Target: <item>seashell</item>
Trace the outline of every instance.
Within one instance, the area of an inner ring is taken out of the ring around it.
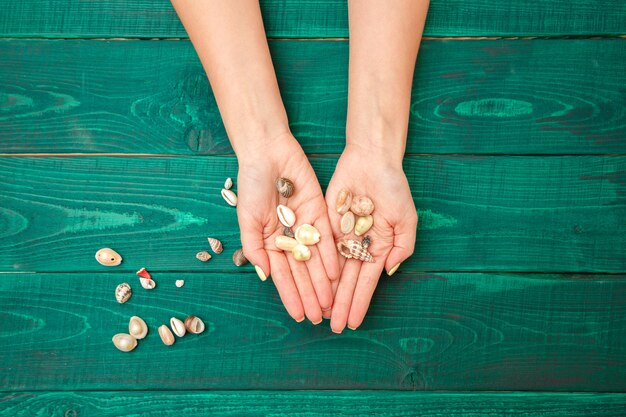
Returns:
[[[224,189],[229,190],[232,188],[233,184],[232,177],[231,179],[230,177],[226,179],[224,183]]]
[[[212,258],[212,256],[206,251],[201,251],[196,254],[196,258],[201,261],[204,262],[206,262]]]
[[[362,240],[361,243],[363,248],[366,249],[371,245],[371,237],[370,235],[366,235]]]
[[[351,232],[354,228],[355,224],[355,218],[354,213],[350,212],[352,211],[346,211],[348,212],[344,213],[341,219],[340,224],[340,228],[342,233],[347,234]]]
[[[156,283],[155,281],[151,279],[147,279],[142,277],[140,277],[140,283],[143,288],[149,290],[153,289],[156,287]]]
[[[118,253],[112,249],[108,248],[103,248],[99,250],[95,253],[95,258],[101,265],[108,266],[115,266],[119,265],[122,261],[122,257]]]
[[[320,234],[318,230],[313,226],[309,224],[301,224],[295,231],[295,238],[299,243],[310,246],[316,244],[320,241]]]
[[[136,339],[144,339],[148,332],[148,328],[144,320],[137,316],[132,316],[129,321],[129,334]]]
[[[357,236],[360,236],[364,234],[368,231],[369,231],[373,224],[373,216],[371,215],[367,215],[358,218],[355,225],[354,232]]]
[[[205,329],[205,325],[204,323],[199,317],[195,316],[190,316],[188,317],[187,317],[184,323],[186,330],[190,333],[194,334],[198,334],[202,333]]]
[[[277,190],[283,197],[288,198],[292,196],[294,192],[295,188],[295,187],[292,181],[286,178],[281,177],[276,180],[275,185]]]
[[[117,349],[123,352],[129,352],[133,350],[137,346],[137,342],[136,338],[131,335],[123,333],[119,333],[114,335],[112,339],[113,343]]]
[[[239,249],[234,252],[232,257],[233,261],[236,266],[241,266],[247,263],[248,261],[245,257],[242,249]]]
[[[186,333],[186,329],[184,323],[179,319],[173,316],[170,320],[170,325],[171,329],[175,335],[179,337],[183,337]]]
[[[288,237],[294,238],[294,233],[291,227],[284,227],[283,232],[284,235]]]
[[[357,196],[353,198],[352,203],[350,209],[355,215],[360,216],[366,216],[370,214],[374,211],[374,205],[371,199],[365,196]]]
[[[352,202],[352,194],[350,190],[346,189],[339,190],[336,200],[336,209],[338,213],[343,215],[350,209]]]
[[[292,227],[296,222],[296,218],[295,214],[291,209],[284,205],[277,205],[277,213],[279,220],[284,226],[288,227]]]
[[[147,268],[141,268],[140,270],[136,272],[136,275],[148,279],[152,279],[151,275],[150,274],[146,269]]]
[[[337,247],[341,255],[347,258],[357,259],[366,262],[375,262],[373,258],[369,252],[362,246],[361,242],[354,240],[342,240],[337,243]]]
[[[208,237],[208,242],[212,250],[215,254],[221,254],[223,251],[223,245],[221,241],[215,238]]]
[[[116,287],[115,292],[115,297],[118,302],[118,303],[122,304],[126,302],[131,298],[132,294],[132,290],[129,284],[127,283],[121,283]]]
[[[180,287],[184,286],[185,282],[184,280],[176,280],[175,283],[176,287],[180,288]]]
[[[221,194],[224,199],[229,205],[234,207],[237,206],[237,200],[238,200],[237,196],[232,190],[226,189],[221,189]]]
[[[311,257],[311,252],[309,248],[305,245],[303,244],[297,244],[292,251],[295,260],[300,261],[308,261]]]
[[[160,337],[164,344],[170,346],[174,344],[175,340],[174,336],[169,328],[165,325],[161,325],[158,329],[158,332]]]
[[[278,235],[275,239],[275,245],[278,249],[291,252],[296,245],[298,245],[298,242],[293,238],[287,237],[289,236]]]

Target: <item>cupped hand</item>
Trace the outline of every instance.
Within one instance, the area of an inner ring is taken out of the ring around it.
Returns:
[[[261,280],[271,276],[286,309],[292,318],[300,323],[305,316],[316,325],[322,321],[322,311],[330,308],[332,304],[331,280],[336,280],[339,276],[338,257],[327,213],[327,206],[316,175],[299,144],[291,134],[284,134],[274,139],[238,153],[239,168],[238,179],[238,199],[237,212],[244,255],[254,266]],[[275,237],[283,234],[284,227],[278,219],[276,209],[279,204],[284,204],[294,211],[297,219],[293,229],[306,222],[317,228],[321,235],[321,240],[317,245],[309,247],[312,253],[310,260],[304,262],[295,260],[291,253],[280,251],[274,244]],[[282,197],[275,188],[275,180],[280,177],[289,178],[295,184],[295,193],[289,198]]]
[[[341,216],[336,209],[336,199],[338,192],[345,188],[351,191],[353,196],[365,195],[373,201],[375,208],[372,214],[374,221],[372,228],[365,234],[371,236],[371,244],[368,249],[376,262],[372,263],[338,257],[341,272],[339,281],[333,282],[334,301],[331,314],[331,327],[334,332],[341,333],[346,326],[355,330],[363,321],[383,269],[391,276],[398,269],[399,265],[413,253],[415,243],[417,220],[417,214],[406,176],[403,171],[400,161],[391,161],[383,156],[356,146],[347,146],[339,160],[334,174],[327,189],[326,196],[329,216],[335,239],[356,239],[361,240],[364,236],[357,237],[353,232],[345,236],[340,229]]]

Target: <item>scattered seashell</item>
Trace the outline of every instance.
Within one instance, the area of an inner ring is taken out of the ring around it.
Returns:
[[[370,235],[366,235],[362,240],[361,243],[364,249],[367,249],[371,244],[371,237]]]
[[[309,224],[301,224],[295,231],[295,239],[300,243],[308,246],[316,244],[320,241],[320,234],[318,230],[313,226]]]
[[[123,333],[119,333],[113,336],[112,341],[116,348],[123,352],[129,352],[133,350],[137,346],[137,342],[136,338],[131,335]]]
[[[129,334],[137,339],[144,339],[148,332],[148,328],[144,320],[137,316],[132,316],[129,321]]]
[[[296,218],[295,214],[291,209],[284,205],[277,205],[277,213],[279,220],[284,226],[288,227],[292,227],[296,222]]]
[[[311,252],[309,248],[305,245],[303,244],[297,244],[292,251],[295,260],[300,261],[308,261],[311,257]]]
[[[118,303],[122,304],[126,302],[130,299],[132,295],[132,291],[131,286],[127,283],[121,283],[116,287],[115,292],[115,297],[118,302]]]
[[[363,247],[360,241],[354,240],[342,240],[337,243],[337,247],[341,255],[347,258],[351,258],[360,260],[365,262],[369,262],[373,263],[374,260],[370,253]]]
[[[208,239],[207,237],[210,246],[212,250],[215,254],[221,254],[223,251],[223,245],[221,241],[215,238],[213,238],[209,237]]]
[[[108,248],[103,248],[99,250],[95,253],[95,258],[101,265],[108,266],[115,266],[119,265],[122,261],[122,257],[118,253],[112,249]]]
[[[204,323],[199,317],[195,316],[190,316],[188,317],[187,317],[184,323],[186,330],[190,333],[194,334],[198,334],[202,333],[205,329],[205,325]]]
[[[339,214],[344,214],[350,209],[352,202],[352,192],[347,189],[343,189],[338,192],[336,203],[336,209]]]
[[[295,187],[292,181],[286,178],[281,177],[277,179],[275,183],[277,191],[284,197],[287,198],[291,197],[294,193]]]
[[[180,319],[173,317],[170,320],[170,325],[171,329],[175,335],[179,337],[183,337],[185,335],[186,331],[185,325]]]
[[[294,238],[294,233],[291,227],[284,227],[283,232],[284,235],[288,237]]]
[[[147,279],[142,277],[140,277],[140,282],[141,286],[145,289],[150,290],[154,289],[156,287],[156,283],[155,281],[151,279]]]
[[[221,189],[221,194],[224,199],[229,205],[234,207],[237,206],[237,200],[238,200],[237,196],[232,190],[226,189]]]
[[[242,249],[239,249],[234,252],[232,257],[233,261],[236,266],[241,266],[247,263],[248,261],[245,257]]]
[[[136,272],[136,275],[148,279],[152,279],[151,275],[150,274],[146,269],[147,268],[141,268],[140,270]]]
[[[348,212],[344,213],[341,219],[340,224],[340,228],[342,233],[347,234],[351,232],[354,228],[355,224],[355,218],[354,214],[350,211],[346,211]]]
[[[158,328],[158,332],[160,337],[164,344],[170,346],[174,344],[175,340],[174,336],[169,328],[165,325],[162,325]]]
[[[212,256],[206,251],[201,251],[196,254],[196,258],[201,261],[204,262],[206,262],[211,259]]]
[[[175,286],[179,288],[183,286],[184,286],[185,282],[184,280],[176,280],[175,285],[177,285]]]
[[[296,240],[296,239],[285,236],[280,235],[275,237],[275,245],[278,249],[291,252],[294,248],[296,246],[299,244]]]
[[[232,188],[233,184],[232,177],[231,179],[230,177],[226,179],[224,185],[224,189],[229,190]]]
[[[350,210],[357,216],[366,216],[370,214],[374,211],[374,205],[371,199],[365,196],[357,196],[353,198]]]
[[[358,218],[355,225],[354,232],[357,236],[360,236],[364,234],[371,229],[371,228],[373,224],[373,216],[371,215],[367,215]]]

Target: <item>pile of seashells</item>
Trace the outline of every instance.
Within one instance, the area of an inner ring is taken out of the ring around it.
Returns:
[[[336,205],[336,209],[338,213],[342,215],[340,222],[340,230],[345,235],[350,235],[353,231],[356,236],[361,236],[368,232],[373,225],[373,217],[374,205],[371,199],[366,196],[360,195],[354,197],[351,191],[347,189],[343,189],[337,194]],[[337,242],[337,248],[340,254],[349,259],[355,259],[367,262],[376,262],[367,249],[371,243],[371,237],[366,235],[361,241],[354,239],[342,239]]]
[[[175,340],[174,334],[179,337],[183,337],[188,332],[194,334],[201,334],[205,329],[205,324],[199,317],[193,316],[189,316],[183,321],[175,317],[170,318],[170,326],[172,330],[165,325],[160,326],[158,329],[159,336],[165,345],[170,346],[174,344]],[[112,341],[116,348],[123,352],[129,352],[136,348],[138,340],[145,338],[148,332],[148,327],[145,321],[141,318],[137,316],[132,316],[129,321],[129,333],[119,333],[113,336]]]

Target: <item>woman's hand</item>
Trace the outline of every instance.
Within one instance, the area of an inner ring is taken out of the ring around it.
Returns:
[[[237,210],[244,255],[254,265],[261,280],[271,275],[282,301],[291,317],[300,322],[306,316],[313,324],[322,322],[322,311],[330,308],[332,304],[332,293],[330,279],[335,280],[339,277],[338,257],[329,223],[326,204],[316,175],[300,146],[291,134],[285,133],[271,140],[248,141],[245,148],[238,150],[239,171],[238,176],[238,201]],[[316,227],[321,234],[321,240],[317,245],[309,247],[312,253],[311,259],[305,262],[296,261],[291,254],[277,249],[274,243],[276,236],[283,234],[284,227],[278,219],[276,209],[279,204],[284,204],[294,211],[297,219],[293,229],[302,224],[308,223]],[[280,177],[289,178],[295,184],[295,192],[289,199],[282,197],[275,188],[275,180]]]
[[[371,236],[371,244],[368,249],[376,262],[370,263],[339,257],[341,272],[340,280],[333,283],[334,302],[331,315],[331,327],[334,332],[341,333],[346,325],[354,330],[362,323],[380,276],[384,267],[390,277],[398,269],[399,265],[413,253],[416,234],[417,214],[408,183],[399,159],[392,161],[383,154],[354,145],[348,145],[339,160],[326,194],[329,216],[334,235],[337,240],[345,238],[361,240],[364,236],[356,237],[353,232],[345,236],[340,229],[341,216],[336,210],[336,198],[339,191],[345,188],[351,191],[353,196],[362,195],[368,196],[373,202],[375,207],[372,214],[374,221],[372,228],[364,234]]]

